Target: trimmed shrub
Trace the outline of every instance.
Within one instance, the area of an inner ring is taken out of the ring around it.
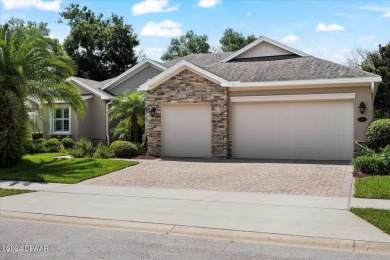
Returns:
[[[102,143],[99,143],[97,148],[94,154],[93,155],[94,158],[111,158],[115,155],[114,154],[110,148]]]
[[[138,151],[137,146],[130,142],[126,141],[114,141],[110,146],[111,149],[116,157],[121,158],[130,158],[138,155]]]
[[[65,149],[72,149],[74,144],[74,141],[70,138],[63,138],[62,140],[62,144]]]
[[[45,148],[44,145],[46,141],[46,140],[42,138],[37,138],[39,139],[33,140],[33,144],[34,150],[33,148],[33,153],[43,153],[45,152]]]
[[[84,158],[85,155],[81,149],[73,149],[71,152],[71,156],[74,158]]]
[[[32,138],[27,138],[25,141],[24,146],[25,152],[29,154],[31,154],[35,152],[33,140]]]
[[[38,139],[43,138],[43,133],[39,132],[32,132],[32,139],[34,140]]]
[[[45,149],[46,152],[59,152],[60,150],[61,143],[58,139],[54,138],[50,138],[49,140],[45,141],[43,145]]]
[[[377,152],[381,150],[380,149],[390,145],[390,119],[380,119],[375,121],[370,124],[367,130],[367,146]]]
[[[92,141],[88,139],[84,138],[80,138],[79,141],[78,141],[74,143],[74,148],[71,154],[74,158],[92,158],[95,151],[95,148]]]
[[[372,156],[368,155],[363,155],[365,156],[360,156],[354,159],[352,163],[354,167],[363,173],[370,174],[381,175],[385,175],[389,174],[389,170],[390,168],[388,164],[387,165],[386,160],[384,156],[376,155]]]

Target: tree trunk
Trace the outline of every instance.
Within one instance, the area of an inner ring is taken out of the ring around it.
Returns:
[[[131,119],[132,123],[132,141],[136,142],[137,143],[141,143],[142,139],[141,134],[141,128],[139,124],[138,125],[138,120],[134,115]]]
[[[6,167],[11,166],[19,162],[22,157],[24,153],[24,143],[27,136],[27,119],[26,114],[23,108],[19,107],[6,92],[0,92],[0,167]]]

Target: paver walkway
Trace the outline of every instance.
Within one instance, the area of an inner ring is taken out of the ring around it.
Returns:
[[[151,188],[205,190],[237,192],[257,192],[266,193],[336,197],[349,197],[352,181],[352,166],[342,162],[271,161],[257,160],[175,160],[165,159],[161,160],[141,160],[139,165],[128,168],[103,176],[82,182],[81,184],[108,186],[112,185]]]

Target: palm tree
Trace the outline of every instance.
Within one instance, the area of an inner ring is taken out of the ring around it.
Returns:
[[[9,166],[21,159],[23,152],[23,145],[26,134],[26,126],[28,121],[26,105],[27,99],[39,100],[52,108],[56,100],[61,100],[69,104],[80,117],[84,112],[84,106],[85,102],[82,98],[76,86],[65,80],[76,72],[76,67],[73,61],[65,54],[57,41],[46,37],[39,30],[32,28],[12,28],[12,30],[6,25],[0,25],[0,167]]]
[[[114,136],[120,139],[125,139],[139,143],[141,142],[141,131],[145,124],[145,114],[146,98],[146,94],[142,92],[136,92],[132,93],[129,91],[125,91],[123,95],[115,97],[112,103],[112,105],[109,111],[110,121],[119,121],[116,127],[113,131]],[[130,137],[130,128],[132,134]]]

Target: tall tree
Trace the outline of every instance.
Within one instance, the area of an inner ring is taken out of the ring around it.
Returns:
[[[165,53],[161,56],[161,60],[168,61],[179,57],[183,57],[192,54],[205,53],[209,53],[210,49],[210,45],[208,43],[208,37],[205,35],[197,35],[191,30],[184,35],[177,38],[171,39],[170,45]]]
[[[371,53],[375,53],[364,49],[358,48],[354,48],[346,58],[347,60],[348,66],[355,68],[362,69],[368,71],[373,69],[373,63],[371,59]]]
[[[374,51],[370,51],[359,49],[353,50],[347,58],[348,65],[352,67],[361,69],[382,76],[382,83],[380,83],[374,102],[374,113],[376,118],[390,118],[390,41],[388,44],[383,46],[381,45],[378,46],[378,50]]]
[[[59,53],[55,50],[58,46],[44,36],[41,30],[34,28],[9,28],[8,24],[0,25],[0,167],[10,166],[16,163],[20,160],[23,153],[23,145],[26,135],[26,125],[28,121],[26,104],[27,98],[31,98],[45,102],[52,107],[55,100],[62,100],[68,103],[80,115],[84,113],[84,101],[80,95],[77,87],[71,83],[64,80],[75,73],[75,66],[70,57]]]
[[[26,29],[31,29],[33,28],[39,30],[42,34],[44,36],[49,36],[50,32],[50,30],[48,27],[48,23],[42,22],[36,23],[38,22],[27,21],[27,22],[22,19],[18,18],[11,17],[7,22],[9,30],[12,30],[17,28]]]
[[[124,23],[124,17],[113,14],[108,18],[104,19],[102,14],[97,15],[86,7],[81,8],[76,4],[71,4],[60,14],[62,18],[66,20],[68,25],[71,27],[70,35],[65,39],[64,44],[65,51],[75,60],[78,66],[78,76],[100,81],[120,75],[138,61],[133,48],[140,44],[132,26]]]
[[[110,121],[119,122],[113,130],[114,137],[118,137],[119,139],[137,142],[140,143],[142,139],[141,134],[142,133],[141,129],[144,127],[145,123],[146,96],[144,92],[136,92],[132,93],[129,91],[125,91],[123,95],[115,97],[113,101],[112,105],[109,111]]]
[[[256,40],[258,38],[254,35],[249,35],[245,37],[243,34],[235,31],[231,28],[227,28],[224,32],[222,37],[220,38],[219,43],[220,41],[222,51],[227,52],[237,51],[238,50],[242,48]]]
[[[364,70],[380,75],[382,78],[382,82],[379,86],[374,102],[375,113],[376,117],[390,118],[390,42],[385,46],[379,45],[378,52],[370,52],[367,57],[368,62],[365,63],[363,67]],[[367,64],[370,64],[372,61],[372,66],[368,66]]]
[[[65,53],[62,46],[58,40],[59,39],[51,38],[49,36],[51,31],[48,27],[48,23],[42,22],[25,21],[25,20],[17,18],[11,17],[7,22],[6,24],[8,25],[8,30],[11,31],[18,29],[34,29],[38,31],[44,36],[46,37],[46,40],[51,42],[52,50],[53,51],[58,55],[65,55]]]

